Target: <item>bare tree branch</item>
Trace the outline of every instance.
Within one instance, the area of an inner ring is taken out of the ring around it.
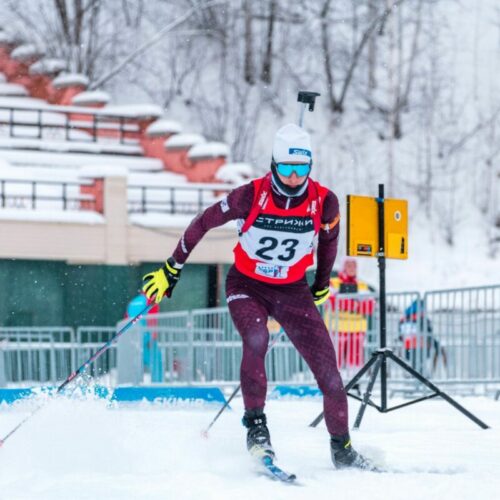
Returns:
[[[393,10],[406,0],[396,0],[390,8],[386,8],[381,14],[371,21],[353,55],[345,77],[337,104],[337,111],[343,111],[344,102],[354,74],[354,72],[358,64],[362,51],[379,24],[384,23]]]
[[[496,122],[500,115],[500,107],[493,112],[487,120],[479,122],[471,129],[464,134],[456,141],[451,145],[450,145],[445,153],[442,153],[443,157],[448,159],[454,155],[460,150],[474,137],[482,130]]]
[[[244,0],[243,8],[245,25],[244,40],[244,81],[250,85],[254,85],[256,81],[255,74],[255,69],[253,49],[252,19],[251,0]]]
[[[266,40],[267,40],[265,53],[262,65],[261,77],[261,81],[265,83],[270,84],[272,79],[272,63],[273,41],[273,35],[275,19],[276,11],[276,0],[270,0],[270,7],[268,24],[267,35]]]
[[[229,0],[215,0],[207,3],[203,6],[197,8],[193,7],[187,11],[181,16],[166,26],[158,32],[146,42],[139,47],[116,66],[92,85],[91,84],[91,89],[97,88],[118,74],[126,66],[138,56],[153,46],[174,29],[182,24],[194,14],[199,9],[206,9],[216,5],[226,4]]]

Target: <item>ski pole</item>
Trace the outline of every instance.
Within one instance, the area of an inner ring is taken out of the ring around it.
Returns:
[[[56,389],[56,396],[72,381],[81,375],[91,363],[101,356],[104,352],[108,350],[111,345],[116,342],[119,337],[124,333],[154,306],[154,302],[149,304],[114,335],[114,336],[92,355],[76,371],[72,372],[60,386]],[[26,417],[1,439],[0,440],[0,447],[4,444],[6,440],[16,432],[19,428],[42,408],[44,403],[36,408],[33,412]]]
[[[206,438],[208,437],[208,433],[212,426],[213,426],[220,416],[229,405],[232,400],[237,394],[241,388],[241,382],[233,392],[225,403],[221,408],[212,421],[204,431],[202,431],[202,436]],[[283,328],[281,328],[277,335],[269,342],[266,354],[270,351],[277,342],[284,332]]]

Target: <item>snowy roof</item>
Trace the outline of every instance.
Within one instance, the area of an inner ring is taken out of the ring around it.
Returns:
[[[197,183],[189,182],[185,175],[165,171],[157,172],[144,172],[134,171],[116,165],[103,163],[99,165],[90,164],[82,166],[77,169],[60,169],[52,170],[54,176],[61,177],[57,172],[62,172],[63,177],[72,178],[95,178],[111,176],[120,176],[127,177],[127,182],[129,187],[140,187],[144,186],[159,187],[178,187],[190,192],[193,199],[197,199],[197,190],[202,189],[206,191],[223,192],[229,191],[231,187],[223,183]],[[20,170],[20,167],[11,167],[7,166],[6,169],[16,170],[16,168]],[[38,167],[35,167],[32,169],[35,173]],[[41,172],[49,169],[40,168]],[[0,177],[1,179],[2,170],[0,166]]]
[[[83,105],[87,104],[102,103],[106,104],[110,99],[110,95],[103,91],[87,91],[79,94],[72,98],[72,103],[74,104]]]
[[[171,187],[179,185],[185,186],[189,183],[185,175],[164,171],[156,173],[130,172],[128,176],[128,182],[129,186],[164,186]]]
[[[89,154],[85,153],[73,153],[67,152],[56,154],[46,151],[27,151],[11,149],[0,150],[0,158],[3,158],[13,165],[26,166],[45,166],[55,168],[78,168],[83,165],[110,165],[123,166],[132,171],[163,171],[163,163],[156,158],[133,157],[122,155],[115,155],[111,154],[101,155],[93,153]]]
[[[79,141],[75,140],[68,141],[64,139],[65,134],[64,130],[60,130],[60,140],[52,140],[27,137],[21,137],[5,138],[0,136],[0,148],[5,149],[26,149],[55,152],[60,153],[71,152],[101,154],[112,153],[126,155],[138,155],[142,153],[142,148],[136,145],[122,144],[114,142],[110,143],[102,142],[93,142],[86,140]],[[56,132],[53,134],[57,137]],[[80,133],[78,138],[81,138]]]
[[[12,35],[2,30],[0,30],[0,43],[9,44],[13,44],[15,41],[15,37]]]
[[[0,180],[7,180],[11,179],[16,180],[45,181],[76,182],[80,181],[78,169],[57,169],[46,167],[26,167],[12,166],[4,160],[0,158]]]
[[[128,172],[127,168],[122,166],[114,165],[107,165],[104,164],[100,165],[87,165],[80,167],[79,171],[79,177],[88,178],[94,178],[117,177],[126,177]]]
[[[23,44],[13,50],[10,55],[11,58],[17,60],[21,61],[35,57],[43,56],[43,51],[35,46],[34,44]]]
[[[69,210],[59,211],[52,209],[45,210],[41,209],[31,210],[23,210],[16,208],[2,208],[0,211],[0,220],[20,220],[27,221],[63,223],[101,224],[105,224],[105,217],[96,212],[88,210]]]
[[[17,96],[2,96],[2,92],[0,90],[0,107],[9,107],[22,109],[23,108],[44,109],[50,106],[47,102],[37,98]],[[16,84],[6,84],[9,85],[18,85]],[[0,87],[2,86],[0,83]]]
[[[176,134],[165,141],[165,148],[169,149],[180,148],[186,148],[191,147],[195,145],[205,143],[206,139],[202,135],[196,134]]]
[[[216,179],[221,181],[239,185],[240,184],[247,182],[248,179],[254,176],[253,168],[250,164],[244,163],[228,163],[221,166],[217,171],[215,175]]]
[[[147,135],[152,136],[158,135],[173,134],[177,134],[182,131],[182,127],[180,123],[172,120],[161,119],[156,121],[147,127],[146,131]]]
[[[223,173],[225,171],[237,172],[240,175],[250,177],[254,175],[253,167],[249,163],[239,162],[235,162],[233,163],[227,163],[220,167],[217,174]]]
[[[149,104],[139,104],[137,105],[119,105],[107,106],[104,111],[107,112],[123,116],[128,116],[132,118],[158,118],[163,114],[163,110],[160,106]]]
[[[66,64],[64,60],[58,59],[45,58],[38,61],[31,65],[29,69],[29,73],[34,75],[41,74],[53,74],[58,73],[66,69]]]
[[[52,82],[52,85],[57,88],[62,88],[70,86],[77,85],[87,87],[89,83],[88,77],[82,74],[74,73],[62,73],[55,78]]]
[[[19,84],[5,83],[0,83],[0,96],[27,96],[28,93],[25,87]]]
[[[195,158],[204,158],[227,157],[229,154],[229,147],[227,144],[219,142],[211,142],[203,144],[198,144],[194,146],[190,149],[188,153],[188,157],[192,159]]]

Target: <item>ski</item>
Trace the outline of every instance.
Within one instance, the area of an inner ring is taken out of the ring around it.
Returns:
[[[408,469],[386,468],[378,468],[374,469],[368,470],[370,472],[374,472],[384,474],[419,474],[440,475],[442,474],[447,475],[451,475],[463,473],[463,469],[457,468],[444,469],[434,468],[425,469],[425,468]]]
[[[274,453],[271,448],[268,449],[262,446],[255,445],[249,449],[250,454],[255,458],[258,464],[263,466],[261,472],[272,479],[287,483],[294,483],[296,479],[296,474],[291,474],[286,472],[274,463]]]
[[[402,469],[371,464],[369,467],[361,468],[350,468],[348,467],[340,469],[335,469],[341,471],[349,471],[356,470],[364,472],[369,472],[381,474],[458,474],[464,471],[459,468],[442,469],[436,468],[414,468]]]
[[[271,456],[266,456],[259,458],[260,462],[264,467],[266,472],[274,479],[287,483],[294,483],[296,479],[296,475],[288,473],[283,470],[275,464]]]

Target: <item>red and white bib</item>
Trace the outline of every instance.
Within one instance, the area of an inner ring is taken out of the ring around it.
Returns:
[[[239,241],[234,250],[236,268],[242,273],[257,280],[277,284],[292,283],[302,278],[309,266],[313,264],[314,244],[320,228],[323,202],[328,190],[310,179],[308,181],[308,197],[297,208],[279,209],[274,203],[271,191],[271,173],[254,181],[254,197],[253,204],[247,219],[238,221],[239,233]]]

